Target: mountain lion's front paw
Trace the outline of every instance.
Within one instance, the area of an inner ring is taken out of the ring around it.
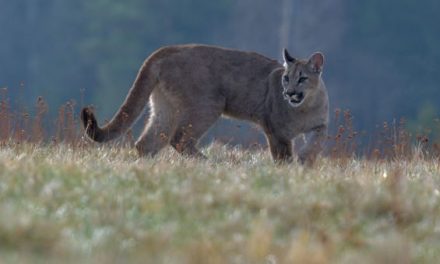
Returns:
[[[298,155],[298,162],[303,165],[310,166],[315,162],[316,158],[316,154],[307,152],[308,151],[301,151]]]

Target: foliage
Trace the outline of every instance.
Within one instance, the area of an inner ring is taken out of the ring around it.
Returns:
[[[38,96],[43,96],[48,99],[49,105],[55,107],[70,99],[74,99],[80,104],[80,90],[85,89],[85,94],[89,99],[86,103],[94,102],[108,117],[125,96],[143,60],[152,52],[161,46],[189,41],[194,42],[213,43],[216,35],[222,32],[218,30],[214,32],[211,28],[222,23],[227,17],[230,0],[211,2],[200,0],[170,1],[149,1],[131,0],[122,2],[113,0],[58,2],[47,0],[37,2],[30,0],[17,2],[4,3],[0,13],[0,29],[4,34],[0,43],[0,87],[8,86],[12,96],[17,96],[20,81],[24,81],[28,100],[34,100]],[[107,96],[99,96],[104,90]]]
[[[435,142],[440,143],[440,116],[437,114],[439,113],[437,109],[434,105],[430,103],[425,103],[419,110],[415,119],[411,120],[408,125],[410,130],[413,134],[420,135],[424,135],[428,136]]]
[[[284,12],[281,6],[289,1],[243,0],[236,1],[170,0],[128,0],[123,2],[111,0],[57,2],[49,0],[24,0],[20,1],[1,1],[0,16],[0,30],[2,37],[0,44],[0,88],[8,87],[12,98],[11,105],[18,104],[22,101],[34,102],[39,95],[46,99],[51,113],[65,101],[73,99],[76,103],[77,109],[84,104],[94,104],[101,117],[108,120],[123,100],[143,60],[160,46],[178,43],[199,42],[257,51],[274,58],[279,58],[281,39],[285,39],[295,55],[303,57],[316,50],[323,50],[326,55],[324,76],[330,95],[331,108],[351,109],[355,118],[354,125],[358,130],[370,132],[384,120],[403,117],[409,120],[417,120],[416,115],[426,103],[435,105],[440,95],[438,87],[439,80],[440,54],[437,46],[440,41],[439,22],[440,17],[436,15],[440,4],[435,0],[409,1],[391,0],[354,1],[340,0],[329,2],[313,0],[298,0],[289,5],[292,12]],[[285,27],[287,36],[280,36],[280,27]],[[283,13],[291,15],[282,21]],[[19,97],[21,89],[25,91],[25,96]],[[224,126],[220,124],[218,131],[224,131]],[[251,131],[243,129],[243,134]]]
[[[432,25],[439,24],[439,18],[436,14],[440,7],[439,2],[434,0],[425,0],[421,2],[392,0],[388,1],[372,0],[374,1],[353,2],[347,3],[347,32],[344,37],[344,42],[348,44],[344,49],[346,56],[343,57],[347,87],[342,88],[347,94],[347,108],[351,108],[356,117],[360,119],[358,123],[362,129],[370,129],[376,123],[398,117],[403,117],[414,120],[418,111],[427,102],[433,104],[437,103],[435,98],[439,97],[438,88],[439,79],[436,71],[440,66],[440,54],[438,47],[440,32],[438,27]]]

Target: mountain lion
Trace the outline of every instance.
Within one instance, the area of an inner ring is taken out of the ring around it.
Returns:
[[[143,64],[124,102],[112,119],[104,127],[99,127],[91,108],[85,107],[81,112],[81,118],[87,135],[96,142],[103,142],[115,139],[128,130],[141,114],[150,100],[151,111],[148,123],[135,145],[141,156],[153,156],[169,143],[180,153],[198,157],[204,157],[196,147],[198,140],[221,115],[250,121],[259,125],[265,133],[273,159],[277,161],[292,161],[292,145],[291,140],[300,134],[311,132],[311,136],[298,155],[300,162],[313,161],[321,148],[321,143],[326,134],[328,122],[328,99],[327,92],[321,77],[324,60],[323,54],[317,52],[305,60],[294,59],[285,49],[283,53],[284,66],[278,62],[256,53],[203,45],[178,45],[161,48],[148,57]]]

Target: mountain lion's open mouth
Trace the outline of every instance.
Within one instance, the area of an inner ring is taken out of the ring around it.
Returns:
[[[303,102],[304,98],[304,93],[302,92],[297,93],[295,92],[291,93],[285,92],[284,94],[285,98],[292,106],[296,107],[300,105]]]

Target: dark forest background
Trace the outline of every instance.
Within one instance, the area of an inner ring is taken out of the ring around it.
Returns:
[[[351,109],[355,128],[360,131],[373,131],[385,121],[391,122],[405,116],[408,128],[413,131],[425,131],[435,137],[439,133],[440,89],[440,0],[387,0],[354,1],[348,0],[224,0],[211,1],[201,0],[92,0],[59,1],[51,0],[0,0],[0,88],[7,87],[11,105],[26,104],[30,112],[39,95],[44,97],[49,106],[49,112],[56,115],[56,109],[68,100],[75,100],[77,111],[84,104],[94,104],[100,120],[109,119],[123,100],[143,60],[152,52],[161,46],[182,43],[204,43],[260,52],[267,56],[281,60],[281,49],[286,46],[296,57],[305,57],[318,49],[326,54],[324,76],[330,96],[332,109]],[[231,121],[220,121],[210,132],[210,138],[230,138],[231,142],[247,143],[261,137],[252,127]]]

